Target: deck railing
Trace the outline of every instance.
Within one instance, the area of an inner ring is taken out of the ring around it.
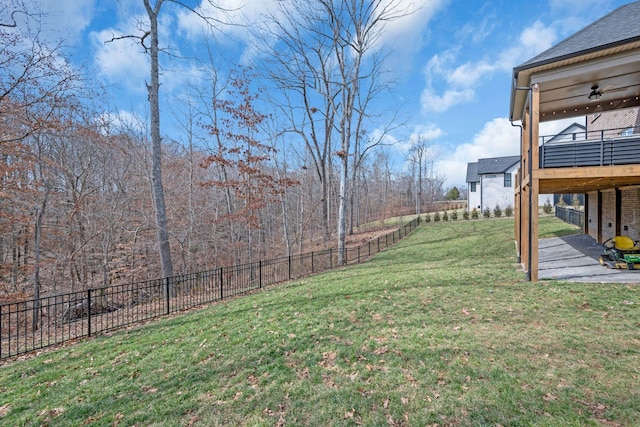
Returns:
[[[542,137],[540,148],[540,168],[578,167],[589,166],[607,166],[631,164],[640,164],[640,128],[626,128],[624,129],[612,129],[599,131],[579,132],[556,135],[552,137]]]

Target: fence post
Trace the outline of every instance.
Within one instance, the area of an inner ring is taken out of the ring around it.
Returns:
[[[330,266],[330,270],[334,269],[333,268],[332,263],[332,248],[329,249]],[[345,253],[347,252],[345,247]]]
[[[91,336],[92,332],[91,315],[91,290],[90,287],[87,291],[87,300],[88,304],[87,306],[88,326],[88,336]]]
[[[167,277],[165,279],[165,286],[166,306],[166,313],[169,314],[170,312],[169,285],[170,279],[171,278]]]
[[[290,281],[292,277],[292,262],[291,255],[289,255],[288,258],[288,277]]]
[[[361,245],[359,245],[358,248],[358,265],[361,261],[360,260]]]
[[[220,293],[220,297],[221,301],[224,297],[223,292],[223,269],[224,268],[220,267],[219,272],[219,277]]]
[[[262,286],[262,260],[259,260],[259,287],[261,290]]]
[[[314,273],[314,253],[312,250],[311,257],[311,272]]]

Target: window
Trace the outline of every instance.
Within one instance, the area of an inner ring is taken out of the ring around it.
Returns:
[[[633,135],[634,128],[633,127],[629,127],[621,132],[621,136],[629,136]]]
[[[470,192],[476,192],[476,182],[471,182],[470,185]]]
[[[504,176],[504,187],[511,187],[512,185],[512,177],[511,173],[505,173]]]

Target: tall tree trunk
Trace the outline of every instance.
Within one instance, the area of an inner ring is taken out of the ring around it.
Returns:
[[[43,200],[39,208],[37,208],[35,214],[36,218],[35,222],[34,251],[34,286],[32,322],[32,330],[38,330],[40,321],[40,304],[41,306],[40,295],[41,286],[40,279],[40,263],[41,243],[42,225],[48,199],[49,192],[48,187],[45,191]]]
[[[154,10],[148,0],[143,0],[150,20],[150,46],[149,50],[151,62],[151,82],[148,86],[148,96],[150,105],[152,150],[152,190],[155,212],[156,226],[162,273],[164,278],[173,276],[173,266],[171,256],[167,218],[162,177],[162,168],[161,164],[162,156],[162,142],[160,132],[159,82],[159,63],[158,58],[159,54],[158,33],[158,14],[164,0],[158,0]],[[172,288],[169,293],[174,293]]]

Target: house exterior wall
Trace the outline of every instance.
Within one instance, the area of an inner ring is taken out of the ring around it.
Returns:
[[[615,236],[616,207],[615,194],[615,190],[608,190],[601,193],[602,199],[602,216],[601,220],[602,226],[602,235],[603,241]]]
[[[467,199],[468,203],[467,205],[470,212],[475,208],[479,207],[481,203],[481,191],[482,187],[480,182],[476,182],[476,191],[471,193],[471,183],[467,183],[467,195],[468,195]]]
[[[515,176],[517,169],[518,163],[506,172],[511,174],[511,185],[507,187],[504,186],[505,173],[481,175],[482,198],[481,205],[481,210],[489,209],[492,210],[498,205],[503,211],[508,205],[513,207],[514,201],[514,186]]]
[[[640,187],[636,187],[634,188],[621,190],[621,222],[620,233],[629,237],[635,240],[640,240]]]
[[[587,128],[588,132],[613,129],[623,129],[638,126],[640,123],[639,109],[635,108],[631,108],[627,109],[617,110],[600,114],[587,115]]]
[[[589,218],[587,218],[587,231],[589,235],[597,241],[598,237],[598,224],[599,220],[598,215],[598,191],[588,193],[588,210]]]

